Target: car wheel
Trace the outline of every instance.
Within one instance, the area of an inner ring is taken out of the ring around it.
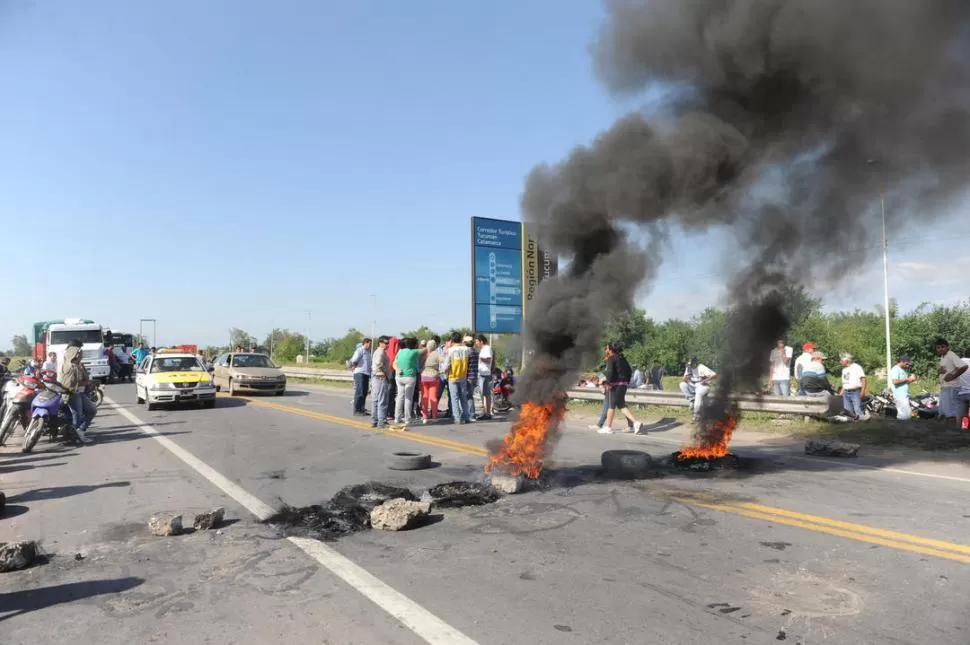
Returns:
[[[149,402],[147,402],[147,410],[150,411],[154,411],[158,409],[158,405],[159,404],[153,403]]]
[[[285,390],[281,390],[274,393],[277,396],[282,396],[285,394]]]
[[[235,387],[231,378],[230,378],[228,382],[228,392],[229,396],[233,397],[236,393],[235,391]]]
[[[144,404],[146,399],[142,396],[138,394],[138,389],[136,385],[136,400],[137,404]]]
[[[203,403],[203,407],[209,409],[211,409],[215,407],[216,400],[212,399],[213,400],[208,400]]]

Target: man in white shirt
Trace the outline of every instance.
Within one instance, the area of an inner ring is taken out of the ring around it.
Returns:
[[[841,393],[845,410],[855,420],[866,420],[866,416],[862,404],[862,397],[866,395],[867,381],[863,368],[854,361],[851,353],[843,352],[840,356],[842,367],[842,384]]]
[[[478,350],[478,362],[476,366],[470,366],[470,369],[475,369],[477,376],[477,384],[482,396],[484,412],[479,418],[482,420],[490,420],[492,417],[492,368],[494,361],[494,357],[492,349],[488,342],[488,338],[483,334],[479,334],[476,339],[475,344]]]
[[[791,375],[790,364],[791,357],[793,352],[791,347],[786,346],[784,340],[778,340],[774,349],[770,352],[769,361],[769,373],[773,388],[773,394],[777,396],[790,396]]]
[[[690,403],[690,407],[695,420],[699,417],[704,398],[710,390],[710,384],[717,376],[715,372],[706,366],[700,363],[696,357],[692,357],[686,368],[680,387],[682,392]]]
[[[968,366],[951,350],[947,339],[939,338],[935,344],[936,353],[940,358],[939,372],[941,389],[940,394],[940,418],[955,418],[960,419],[961,406],[956,398],[959,386],[959,378],[968,371]]]
[[[802,380],[802,374],[806,367],[810,366],[813,361],[813,353],[816,349],[813,343],[808,342],[803,344],[803,352],[795,361],[794,369],[796,382],[798,382],[798,390],[797,394],[804,397],[806,394]]]

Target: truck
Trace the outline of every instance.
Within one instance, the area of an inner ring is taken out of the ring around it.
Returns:
[[[104,333],[102,325],[92,320],[77,318],[68,318],[61,320],[53,320],[34,323],[34,358],[41,361],[45,360],[49,352],[56,352],[59,369],[69,343],[76,340],[81,342],[81,360],[91,378],[100,381],[106,381],[110,375],[109,363],[105,354]]]

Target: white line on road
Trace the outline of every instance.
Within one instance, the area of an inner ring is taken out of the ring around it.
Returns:
[[[430,645],[478,645],[475,641],[466,636],[364,569],[322,542],[305,538],[291,537],[287,539],[324,567],[400,622]],[[276,511],[208,465],[123,407],[106,396],[103,401],[159,443],[209,482],[243,506],[261,520],[271,517]]]

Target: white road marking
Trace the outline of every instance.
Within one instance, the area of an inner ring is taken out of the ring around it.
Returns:
[[[289,537],[288,540],[328,570],[378,606],[430,645],[479,645],[474,641],[324,543],[307,538]],[[216,487],[239,503],[259,519],[264,520],[275,514],[275,510],[169,439],[152,426],[106,396],[104,402],[168,450],[179,459]]]

